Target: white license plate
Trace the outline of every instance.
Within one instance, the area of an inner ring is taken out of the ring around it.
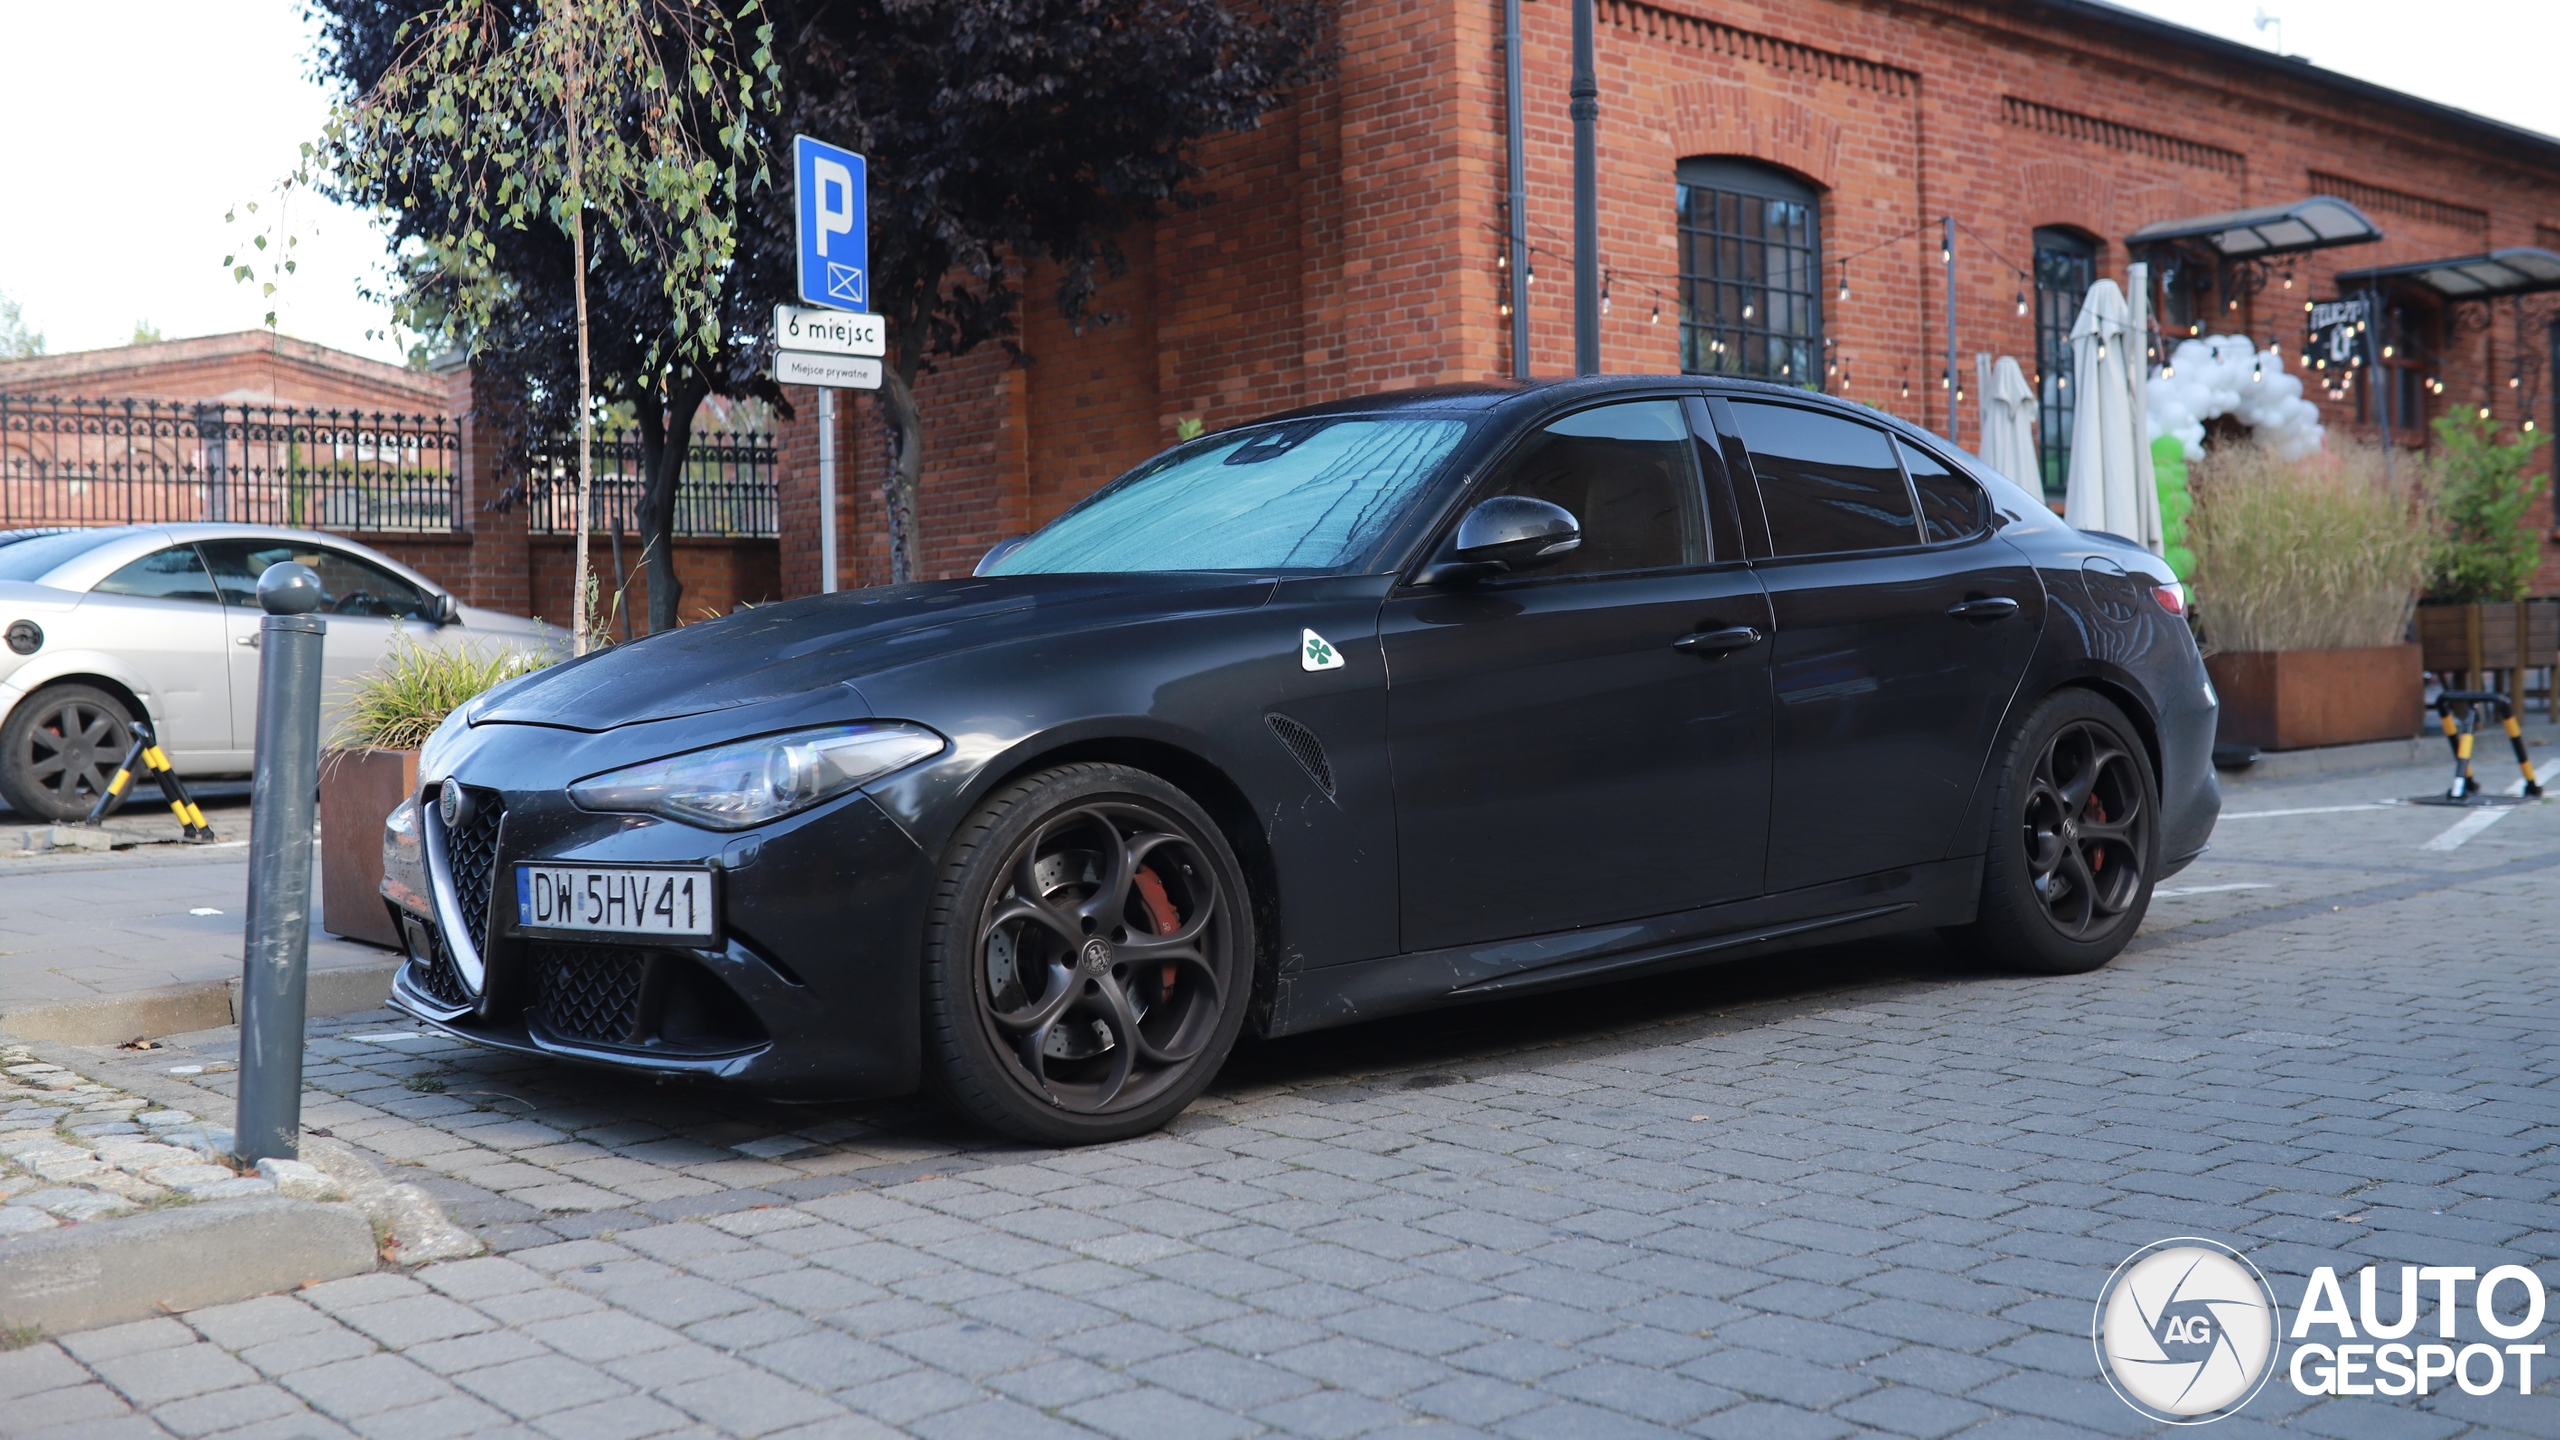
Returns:
[[[521,864],[517,871],[518,924],[520,929],[623,934],[682,939],[709,939],[716,934],[711,872],[706,869],[610,868]]]

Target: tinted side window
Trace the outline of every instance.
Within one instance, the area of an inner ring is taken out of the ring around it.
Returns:
[[[1563,417],[1533,434],[1511,458],[1484,495],[1521,495],[1555,503],[1573,514],[1581,526],[1582,546],[1536,575],[1593,574],[1669,568],[1707,563],[1713,557],[1702,515],[1701,486],[1695,445],[1680,401],[1661,399],[1605,405]]]
[[[156,599],[218,604],[218,597],[204,564],[193,545],[178,545],[156,552],[120,568],[93,587],[93,592]]]
[[[1968,478],[1956,473],[1939,460],[1897,436],[1893,438],[1918,497],[1924,533],[1929,544],[1955,540],[1977,533],[1985,526],[1983,491]]]
[[[323,588],[322,614],[398,618],[428,618],[426,594],[416,585],[371,563],[329,548],[265,540],[206,541],[203,547],[225,603],[257,609],[256,585],[264,570],[277,563],[293,560],[314,568]]]
[[[1890,439],[1883,431],[1835,416],[1789,406],[1736,401],[1730,406],[1751,455],[1775,550],[1778,555],[1806,555],[1914,545],[1919,540],[1911,496]]]

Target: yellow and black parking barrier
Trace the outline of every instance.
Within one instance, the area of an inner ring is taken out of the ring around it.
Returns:
[[[2451,785],[2443,796],[2422,797],[2419,803],[2462,805],[2489,805],[2541,798],[2544,792],[2529,756],[2519,719],[2509,696],[2499,692],[2446,690],[2433,701],[2440,714],[2442,730],[2452,750],[2455,771]],[[2482,710],[2490,710],[2503,725],[2524,781],[2522,796],[2484,795],[2472,768],[2475,741]]]
[[[159,746],[147,721],[132,721],[133,744],[84,823],[96,826],[120,804],[140,771],[148,771],[182,827],[184,839],[191,842],[212,841],[216,837],[199,806],[192,800],[164,751]]]

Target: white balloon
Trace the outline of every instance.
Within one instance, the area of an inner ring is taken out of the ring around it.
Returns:
[[[2150,437],[2177,436],[2189,461],[2201,460],[2206,422],[2230,414],[2252,428],[2259,440],[2285,459],[2300,459],[2322,448],[2324,435],[2317,407],[2303,397],[2301,379],[2285,372],[2280,351],[2258,351],[2248,336],[2220,335],[2180,342],[2167,365],[2155,371],[2148,385],[2148,426]]]

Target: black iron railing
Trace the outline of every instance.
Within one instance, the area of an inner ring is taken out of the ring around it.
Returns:
[[[688,447],[684,477],[677,491],[672,534],[697,537],[774,537],[777,533],[775,441],[770,434],[731,432],[696,433]],[[589,529],[636,536],[643,479],[638,432],[616,427],[597,431],[591,447],[592,482]],[[530,528],[538,533],[573,534],[577,527],[576,447],[571,437],[536,461],[544,483],[533,489]]]
[[[58,398],[0,394],[0,527],[225,521],[344,531],[449,532],[456,529],[460,428],[444,417],[215,402]]]

